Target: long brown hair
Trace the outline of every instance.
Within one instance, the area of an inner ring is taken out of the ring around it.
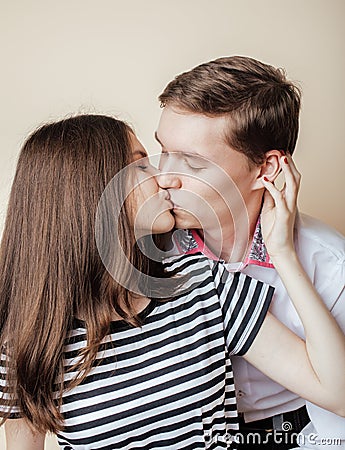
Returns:
[[[95,241],[95,217],[98,203],[104,189],[114,176],[131,162],[132,154],[129,134],[132,130],[123,122],[111,117],[99,115],[80,115],[42,126],[29,137],[21,150],[9,202],[7,216],[0,251],[0,345],[8,352],[7,366],[6,393],[0,403],[8,406],[8,413],[4,415],[4,420],[9,417],[11,406],[18,405],[22,416],[38,431],[56,431],[62,428],[62,417],[53,395],[57,384],[61,400],[63,385],[58,383],[59,377],[63,372],[63,346],[74,317],[82,311],[87,330],[88,345],[82,352],[82,362],[79,367],[79,375],[74,382],[78,384],[91,368],[96,356],[98,345],[107,334],[114,310],[125,320],[135,325],[139,325],[139,319],[132,307],[127,290],[113,280],[106,270],[99,255]],[[128,206],[118,218],[119,236],[128,260],[147,272],[147,262],[133,246],[134,239]],[[125,195],[123,184],[119,184],[117,193],[120,199]]]
[[[298,136],[301,92],[298,86],[287,79],[284,70],[279,69],[252,58],[241,56],[230,56],[221,58],[201,64],[186,72],[179,75],[169,83],[159,97],[162,107],[169,105],[177,107],[189,112],[215,116],[228,116],[228,128],[224,130],[226,143],[234,149],[245,154],[251,164],[260,164],[264,161],[266,152],[273,149],[283,150],[293,154]]]

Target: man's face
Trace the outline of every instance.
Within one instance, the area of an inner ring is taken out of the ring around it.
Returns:
[[[161,187],[169,191],[171,200],[175,204],[174,212],[177,228],[203,228],[209,230],[217,226],[223,227],[241,215],[252,198],[254,184],[257,177],[257,171],[250,169],[247,157],[231,148],[226,144],[224,130],[229,119],[223,116],[213,117],[183,111],[167,105],[163,110],[157,131],[156,137],[162,148],[160,167],[162,174],[157,178]]]

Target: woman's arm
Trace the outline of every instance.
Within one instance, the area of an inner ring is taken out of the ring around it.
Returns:
[[[282,159],[282,168],[287,182],[281,192],[269,182],[263,181],[267,189],[262,216],[262,228],[265,242],[274,265],[282,280],[300,318],[305,332],[305,342],[270,314],[267,317],[253,344],[245,356],[246,360],[277,382],[306,399],[341,416],[345,416],[345,337],[335,320],[316,291],[301,265],[294,248],[293,239],[293,227],[296,211],[296,205],[300,176],[291,158]]]
[[[24,419],[8,419],[5,423],[6,445],[6,450],[44,450],[45,434],[33,433],[27,423]]]

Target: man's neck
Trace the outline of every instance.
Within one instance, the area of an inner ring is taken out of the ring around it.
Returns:
[[[246,213],[236,217],[236,221],[230,220],[226,221],[226,223],[221,224],[221,232],[218,230],[209,230],[203,234],[204,241],[207,246],[216,256],[225,261],[231,263],[236,263],[244,260],[246,257],[250,248],[261,208],[255,208],[250,209],[252,210],[247,209]]]

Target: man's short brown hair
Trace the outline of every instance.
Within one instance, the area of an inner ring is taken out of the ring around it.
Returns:
[[[274,149],[281,150],[292,154],[295,148],[299,127],[299,115],[301,99],[301,93],[298,87],[286,78],[284,70],[276,68],[249,57],[236,56],[217,59],[200,65],[187,72],[180,74],[170,82],[159,97],[162,106],[171,105],[190,112],[214,116],[229,115],[229,125],[225,132],[226,143],[236,150],[244,153],[255,165],[263,162],[267,151]]]

